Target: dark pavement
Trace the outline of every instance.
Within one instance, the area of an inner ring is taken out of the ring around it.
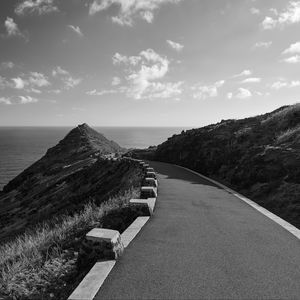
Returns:
[[[151,165],[159,175],[159,194],[154,215],[128,247],[123,255],[107,278],[95,299],[230,299],[300,299],[300,241],[287,231],[236,197],[194,174],[188,171],[175,166],[151,161]]]

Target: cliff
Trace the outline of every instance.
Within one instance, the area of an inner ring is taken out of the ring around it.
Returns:
[[[2,242],[25,230],[34,226],[39,222],[61,214],[78,212],[85,203],[92,200],[98,205],[120,191],[130,187],[132,177],[138,170],[127,161],[114,161],[105,159],[105,155],[114,154],[120,155],[124,150],[116,143],[108,140],[102,135],[85,124],[82,124],[70,131],[65,138],[52,148],[39,160],[7,184],[0,195],[0,238]]]
[[[140,153],[149,156],[153,159],[185,166],[217,180],[237,190],[288,221],[300,228],[300,104],[282,107],[270,113],[264,115],[238,120],[223,120],[219,123],[196,129],[186,131],[172,137],[157,147],[156,151]]]

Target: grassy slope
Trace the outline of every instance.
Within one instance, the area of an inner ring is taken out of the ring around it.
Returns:
[[[201,128],[187,131],[169,138],[166,142],[158,146],[153,158],[163,161],[183,165],[218,180],[234,188],[290,222],[300,229],[300,108],[300,104],[281,108],[269,114],[241,120],[228,120]]]
[[[6,240],[21,232],[26,228],[57,214],[79,211],[91,196],[97,203],[101,203],[111,195],[126,187],[127,183],[124,179],[134,168],[127,162],[122,161],[118,162],[107,161],[101,156],[112,152],[117,153],[123,150],[116,143],[109,141],[102,135],[83,124],[74,129],[61,141],[54,147],[48,150],[45,156],[24,171],[4,187],[4,191],[0,195],[0,204],[1,208],[0,215],[0,244]]]
[[[88,263],[81,265],[77,255],[83,238],[91,228],[104,225],[108,228],[115,227],[120,230],[136,216],[130,210],[125,219],[120,223],[120,215],[128,211],[126,204],[130,198],[136,197],[136,190],[140,185],[142,174],[141,170],[137,163],[126,160],[106,160],[104,155],[112,153],[122,154],[123,149],[86,125],[82,124],[70,131],[65,138],[52,148],[39,160],[11,181],[0,194],[0,224],[1,228],[0,237],[0,288],[0,298],[11,299],[66,299],[72,290],[80,281],[90,266]]]
[[[24,234],[12,241],[0,247],[0,298],[9,299],[67,299],[73,290],[79,283],[92,265],[80,265],[78,262],[78,253],[83,239],[86,233],[91,229],[95,227],[102,227],[104,218],[110,213],[125,207],[129,199],[137,196],[137,190],[128,190],[104,203],[99,206],[92,203],[86,204],[82,211],[71,216],[63,216],[38,225],[35,229]],[[141,178],[137,176],[134,181],[140,182]]]

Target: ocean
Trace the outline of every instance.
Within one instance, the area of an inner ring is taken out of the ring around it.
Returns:
[[[47,149],[57,144],[71,129],[70,127],[0,127],[0,189],[17,175],[45,154]],[[108,139],[113,140],[123,147],[128,148],[145,148],[154,145],[158,145],[174,134],[180,133],[184,128],[173,127],[169,128],[164,127],[160,128],[136,127],[94,127],[94,129],[105,135]]]

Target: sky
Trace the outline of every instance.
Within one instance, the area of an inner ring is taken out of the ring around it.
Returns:
[[[300,1],[276,0],[0,0],[0,126],[73,126],[84,122],[94,126],[175,126],[198,127],[226,119],[241,118],[269,112],[281,106],[299,102],[300,82]]]

